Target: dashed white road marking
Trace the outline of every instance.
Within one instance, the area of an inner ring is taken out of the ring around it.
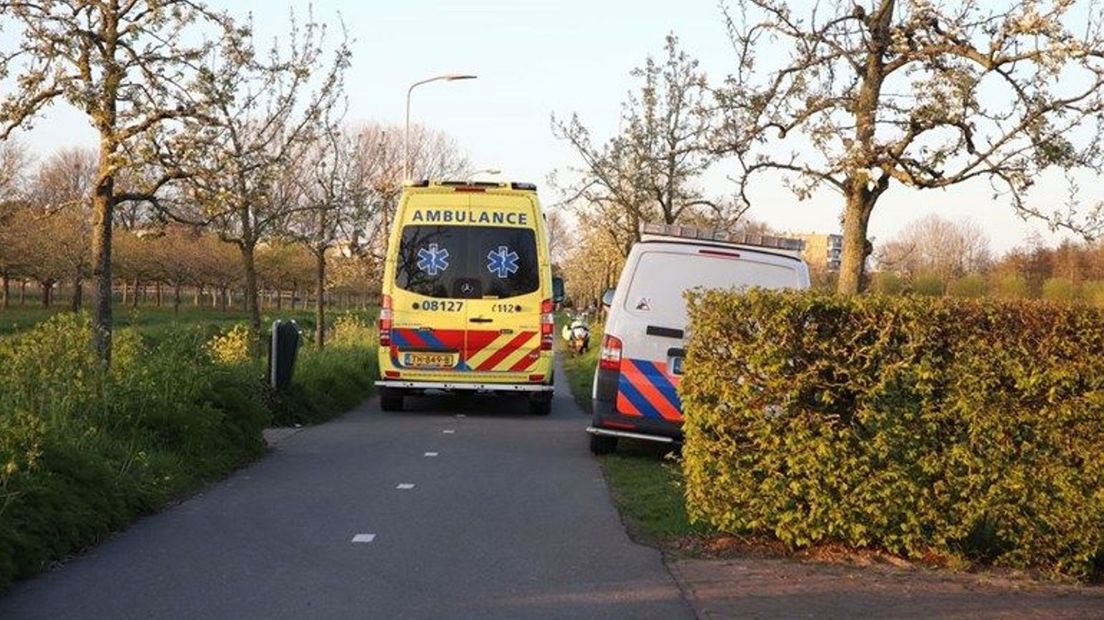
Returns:
[[[351,542],[356,543],[370,543],[374,541],[376,535],[369,533],[361,533],[354,535]]]
[[[456,414],[456,418],[466,418],[466,414]]]
[[[416,484],[410,483],[401,483],[396,486],[396,490],[410,490],[414,488]]]
[[[456,432],[452,429],[446,429],[442,431],[444,435],[445,434],[453,434]]]
[[[438,456],[438,452],[425,452],[423,457],[436,457]]]

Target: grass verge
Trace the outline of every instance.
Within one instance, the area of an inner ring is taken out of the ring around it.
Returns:
[[[265,453],[262,430],[273,422],[316,422],[347,410],[371,391],[376,370],[372,332],[367,323],[353,318],[338,319],[330,347],[323,351],[303,350],[290,391],[274,396],[263,383],[263,364],[240,354],[249,345],[224,333],[212,339],[212,325],[170,323],[159,329],[149,326],[116,330],[112,367],[105,370],[90,351],[91,324],[86,315],[61,314],[0,340],[0,511],[0,589],[14,579],[31,576],[52,563],[101,540],[114,531],[250,461]]]
[[[704,524],[691,524],[687,516],[682,489],[682,474],[677,455],[664,446],[649,442],[620,440],[617,452],[609,456],[597,457],[609,484],[615,503],[629,531],[636,540],[671,551],[683,548],[682,542],[689,537],[708,534],[712,531]],[[591,409],[592,382],[598,357],[601,332],[596,326],[591,333],[592,348],[585,354],[576,356],[564,349],[560,353],[572,393],[579,406],[589,413]]]

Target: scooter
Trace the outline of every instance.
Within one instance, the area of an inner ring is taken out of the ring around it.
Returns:
[[[589,350],[590,337],[588,328],[585,322],[577,318],[569,324],[565,326],[563,332],[564,339],[568,341],[570,350],[577,355],[584,353]]]

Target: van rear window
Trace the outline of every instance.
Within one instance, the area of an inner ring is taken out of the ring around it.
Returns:
[[[801,284],[798,271],[790,267],[747,259],[736,259],[699,253],[693,254],[656,251],[649,251],[641,254],[634,271],[625,300],[625,310],[633,314],[661,319],[674,326],[686,325],[687,319],[683,292],[694,288],[723,289],[758,287],[772,289],[799,288]]]
[[[396,264],[396,285],[401,289],[436,298],[507,298],[531,293],[539,289],[539,264],[534,229],[512,227],[468,226],[408,225],[403,228]]]

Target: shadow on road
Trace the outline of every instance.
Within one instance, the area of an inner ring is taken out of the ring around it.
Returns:
[[[468,393],[451,394],[441,393],[431,393],[429,394],[405,397],[404,411],[392,412],[388,415],[400,416],[414,413],[430,417],[449,417],[461,412],[471,418],[523,417],[537,417],[530,413],[527,397],[523,395],[499,395]]]

